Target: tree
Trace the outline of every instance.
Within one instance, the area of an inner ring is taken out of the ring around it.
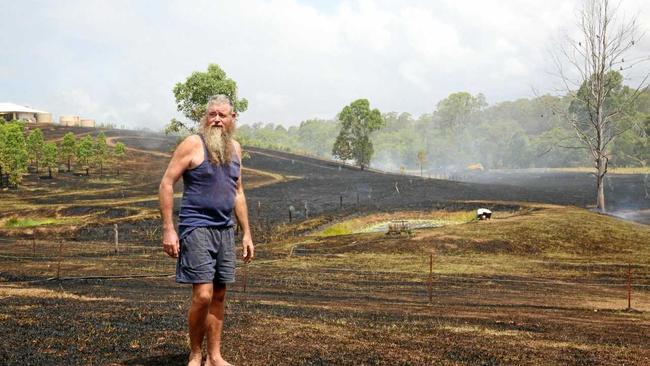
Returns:
[[[638,124],[642,126],[642,133],[640,134],[631,129],[626,131],[618,137],[612,147],[612,155],[615,160],[612,162],[619,166],[636,166],[647,167],[650,163],[650,116],[642,113],[638,113],[634,118],[639,120]],[[629,120],[625,122],[631,123]]]
[[[436,128],[429,128],[422,133],[425,140],[425,150],[428,152],[436,151],[436,157],[446,159],[448,164],[452,162],[457,165],[462,165],[474,160],[472,155],[474,143],[469,134],[471,126],[479,124],[481,110],[486,106],[485,97],[480,93],[474,96],[466,92],[459,92],[451,94],[446,98],[439,102],[433,116],[433,123]],[[433,142],[441,140],[445,140],[443,144],[433,144]]]
[[[108,148],[105,135],[103,131],[96,136],[93,146],[92,160],[99,165],[100,169],[100,175],[104,174],[103,173],[103,165],[106,160],[108,156]]]
[[[113,152],[113,156],[114,156],[116,160],[117,172],[118,177],[119,175],[119,168],[121,161],[126,154],[126,149],[125,145],[121,142],[117,142],[115,145]]]
[[[369,164],[374,151],[370,136],[372,132],[380,129],[384,125],[384,121],[378,109],[370,109],[369,102],[367,99],[358,99],[347,106],[339,113],[338,118],[341,124],[341,130],[334,144],[332,154],[336,157],[342,160],[354,159],[356,164],[362,169]]]
[[[67,172],[70,172],[71,168],[71,160],[76,154],[76,146],[77,142],[76,137],[71,131],[65,134],[61,144],[61,149],[60,149],[62,157],[67,160]]]
[[[205,113],[205,107],[210,97],[217,94],[223,94],[228,96],[233,103],[235,110],[239,113],[244,112],[247,108],[249,102],[245,99],[238,99],[236,82],[226,76],[226,73],[216,64],[209,64],[206,72],[194,72],[188,77],[184,83],[177,83],[173,90],[178,111],[195,124],[198,123]],[[188,125],[176,119],[172,119],[165,129],[166,133],[194,131],[195,125]]]
[[[298,137],[298,145],[301,149],[310,151],[314,154],[320,156],[331,157],[332,147],[336,138],[336,122],[316,119],[312,119],[300,122],[297,133]]]
[[[86,176],[90,175],[89,174],[89,162],[92,160],[94,151],[94,144],[93,140],[90,136],[86,135],[78,141],[76,145],[76,149],[75,153],[76,161],[86,172]]]
[[[22,182],[22,174],[26,172],[27,168],[28,154],[25,140],[23,132],[23,125],[20,123],[11,122],[13,123],[4,124],[4,133],[2,134],[4,137],[4,141],[0,155],[2,157],[4,169],[8,177],[8,181],[10,185],[16,186]]]
[[[482,124],[477,128],[476,133],[477,149],[480,154],[475,158],[486,168],[504,168],[508,167],[519,168],[523,168],[527,167],[528,163],[527,159],[529,147],[529,142],[524,130],[517,121],[504,119],[505,120],[493,120]]]
[[[4,175],[7,170],[7,160],[8,158],[6,150],[6,121],[0,116],[0,187],[4,187]]]
[[[554,56],[558,74],[571,100],[571,107],[566,117],[582,145],[589,151],[591,158],[594,162],[596,182],[596,206],[600,211],[605,212],[604,180],[610,158],[608,149],[610,144],[626,130],[621,130],[620,117],[638,96],[647,89],[649,73],[646,73],[637,88],[626,93],[620,93],[616,99],[614,94],[618,94],[620,85],[618,71],[626,71],[637,65],[650,59],[647,55],[634,58],[625,57],[638,41],[636,19],[619,22],[616,16],[616,8],[611,8],[609,0],[586,0],[577,20],[580,31],[579,39],[567,38],[565,43]]]
[[[43,147],[43,165],[48,168],[48,174],[49,178],[52,178],[52,168],[57,166],[57,162],[58,148],[54,142],[47,142]]]
[[[441,129],[451,135],[455,135],[460,130],[466,127],[471,120],[474,114],[486,106],[485,97],[480,93],[475,97],[466,92],[451,93],[447,98],[440,101],[437,105],[437,109],[435,115]]]
[[[43,149],[44,139],[43,133],[38,127],[30,132],[27,138],[26,143],[29,158],[35,166],[38,174],[39,165],[39,161],[42,157],[43,153]]]

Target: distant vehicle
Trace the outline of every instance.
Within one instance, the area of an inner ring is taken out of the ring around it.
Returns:
[[[483,171],[485,170],[481,163],[474,163],[466,166],[466,170],[473,171]]]

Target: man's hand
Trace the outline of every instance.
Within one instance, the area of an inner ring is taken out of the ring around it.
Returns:
[[[243,258],[244,262],[248,263],[249,262],[253,259],[254,255],[254,246],[251,238],[246,236],[242,239],[243,251]]]
[[[179,253],[179,240],[176,232],[174,228],[168,229],[163,231],[163,236],[162,240],[164,252],[173,258],[177,258]]]

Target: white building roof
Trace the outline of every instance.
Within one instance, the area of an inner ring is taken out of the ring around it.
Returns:
[[[41,110],[37,110],[29,107],[19,105],[12,103],[0,103],[0,113],[22,112],[23,113],[49,113]]]

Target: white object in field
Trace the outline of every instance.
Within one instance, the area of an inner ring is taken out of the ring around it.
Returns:
[[[490,219],[491,217],[492,211],[488,209],[484,208],[479,208],[477,211],[477,218],[482,219]]]

